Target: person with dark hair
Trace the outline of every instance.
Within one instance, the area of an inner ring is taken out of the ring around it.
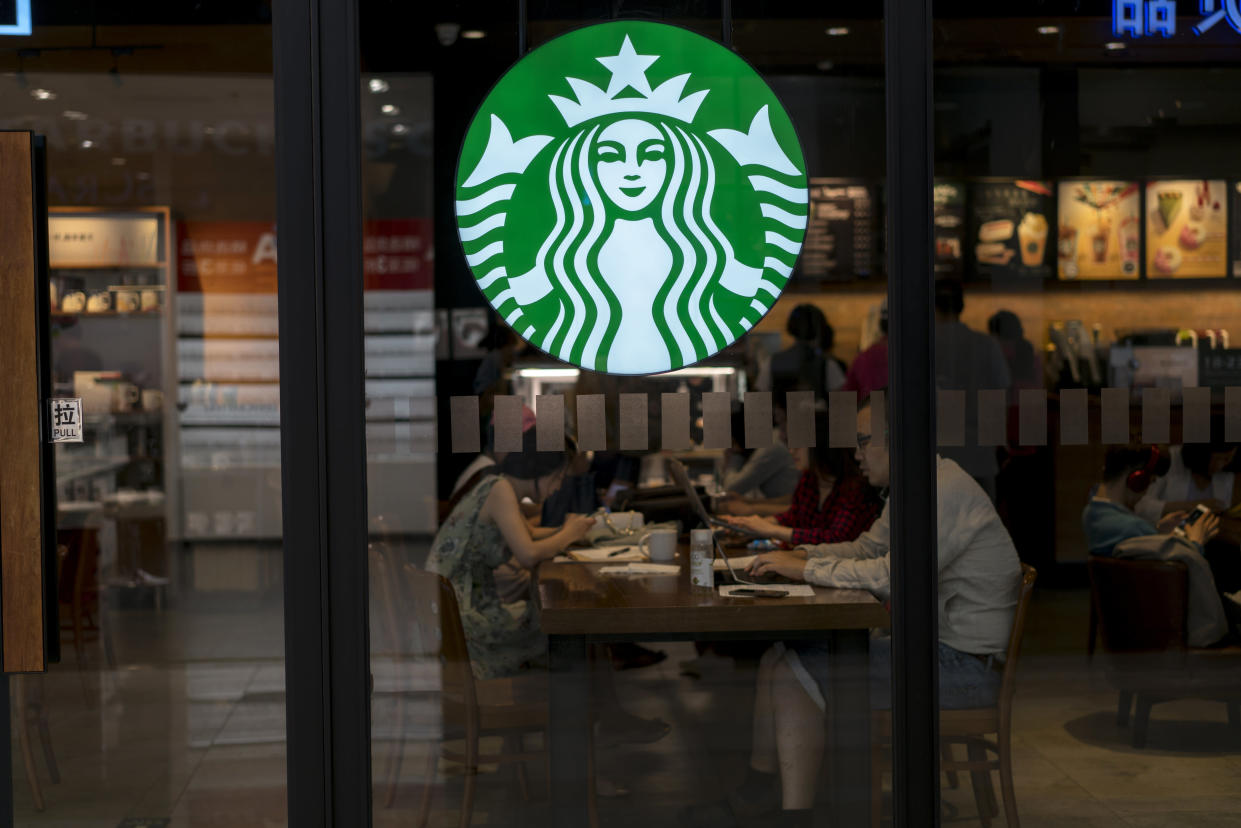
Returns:
[[[1233,505],[1236,474],[1228,469],[1236,458],[1237,448],[1217,440],[1210,443],[1189,443],[1169,450],[1169,470],[1152,485],[1138,503],[1135,512],[1150,521],[1157,521],[1165,514],[1193,509],[1201,503],[1215,512],[1221,512]],[[1222,417],[1212,424],[1214,433],[1222,433],[1223,427]]]
[[[858,392],[859,399],[865,399],[874,391],[886,388],[888,384],[888,311],[886,297],[880,304],[878,322],[880,337],[857,356],[849,367],[841,390]]]
[[[509,453],[498,463],[498,474],[483,477],[456,504],[435,536],[425,568],[442,575],[451,582],[460,602],[462,621],[474,669],[479,678],[497,678],[519,673],[528,663],[545,659],[548,645],[541,631],[533,603],[503,604],[493,572],[512,556],[521,566],[531,570],[541,561],[550,559],[584,536],[594,524],[594,517],[569,515],[562,526],[531,528],[519,503],[524,497],[539,503],[557,488],[570,460],[567,452],[536,452],[536,430],[532,426],[523,433],[523,451]]]
[[[721,518],[731,524],[791,544],[833,543],[852,540],[870,527],[881,511],[882,503],[876,492],[861,475],[849,449],[829,447],[825,438],[822,445],[792,450],[801,474],[789,507],[771,518],[755,514]],[[816,417],[816,432],[826,437],[828,431],[827,416],[819,413]]]
[[[786,445],[784,393],[777,391],[772,393],[772,410],[777,432],[770,446],[749,450],[744,449],[744,409],[739,409],[732,414],[732,432],[733,445],[725,454],[725,468],[722,485],[729,497],[721,505],[722,511],[747,510],[753,504],[760,504],[763,509],[774,509],[774,513],[784,510],[798,484],[800,472],[794,457]]]
[[[991,502],[975,481],[953,461],[940,457],[937,463],[938,675],[940,708],[955,709],[994,705],[1000,688],[1000,673],[994,666],[1005,659],[1021,577],[1020,565],[1011,540]],[[823,720],[829,703],[834,660],[826,641],[800,640],[772,646],[760,663],[753,721],[752,749],[746,779],[725,801],[697,808],[713,821],[689,816],[688,825],[736,826],[743,824],[810,826],[821,762],[827,747]],[[847,542],[804,546],[757,555],[749,570],[755,575],[769,573],[825,587],[868,590],[885,602],[890,600],[890,515],[886,504],[878,520],[857,538]],[[889,484],[889,449],[871,438],[887,429],[885,422],[873,422],[869,405],[859,410],[856,458],[870,484],[881,489]],[[890,708],[892,639],[878,635],[871,640],[868,679],[872,708]]]
[[[1104,457],[1103,477],[1082,514],[1083,527],[1090,555],[1150,560],[1175,560],[1185,564],[1188,571],[1188,600],[1187,637],[1189,646],[1204,647],[1214,645],[1228,633],[1227,616],[1209,564],[1203,555],[1204,546],[1219,532],[1219,518],[1213,514],[1205,515],[1178,533],[1173,531],[1188,517],[1183,511],[1164,516],[1156,526],[1132,510],[1158,478],[1169,470],[1168,453],[1156,446],[1119,446],[1108,449]]]
[[[773,384],[783,383],[814,391],[817,397],[823,397],[827,391],[839,389],[845,379],[845,365],[831,354],[834,343],[834,330],[821,310],[812,304],[805,303],[793,307],[786,323],[786,332],[795,340],[791,346],[772,355],[770,365],[771,380]]]
[[[935,347],[936,387],[940,390],[965,391],[964,434],[963,445],[943,448],[940,453],[956,462],[980,484],[994,503],[996,496],[996,476],[999,468],[995,448],[991,446],[979,445],[977,391],[1011,388],[1011,376],[1002,351],[994,338],[969,328],[959,320],[965,304],[962,282],[952,279],[946,279],[935,282]]]
[[[1009,369],[1013,387],[1035,389],[1044,387],[1041,361],[1032,343],[1024,337],[1024,330],[1019,317],[1010,310],[999,310],[988,319],[988,331],[998,342]]]

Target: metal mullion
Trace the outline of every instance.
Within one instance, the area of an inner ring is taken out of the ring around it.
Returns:
[[[929,0],[885,0],[884,12],[888,207],[888,257],[891,496],[893,804],[894,826],[930,826],[939,824],[938,736],[937,539],[932,230],[933,137],[931,21],[933,8]]]
[[[284,552],[287,751],[289,824],[300,826],[368,826],[371,818],[369,731],[365,453],[362,318],[360,140],[358,97],[359,72],[356,7],[346,0],[274,4],[273,23],[279,264],[281,434]]]

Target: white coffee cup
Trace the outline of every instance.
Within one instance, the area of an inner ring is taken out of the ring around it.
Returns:
[[[647,553],[650,561],[655,562],[671,562],[675,557],[677,542],[677,532],[672,529],[657,529],[645,534],[639,542],[639,549]]]

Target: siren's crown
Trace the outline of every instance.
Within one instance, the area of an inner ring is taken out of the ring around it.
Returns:
[[[691,123],[708,90],[702,90],[682,98],[682,93],[690,75],[686,73],[672,78],[652,89],[646,78],[646,70],[659,56],[637,54],[627,35],[617,55],[595,58],[612,72],[612,77],[606,90],[578,78],[565,77],[576,97],[576,101],[557,95],[548,95],[570,128],[596,117],[627,112],[656,114]],[[635,91],[622,97],[616,97],[628,88]]]

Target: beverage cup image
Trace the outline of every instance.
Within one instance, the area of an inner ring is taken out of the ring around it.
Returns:
[[[1110,225],[1105,222],[1100,222],[1096,227],[1091,239],[1093,259],[1095,263],[1102,263],[1106,261],[1108,252],[1108,244],[1110,232]]]
[[[639,549],[646,552],[651,562],[670,562],[675,558],[677,535],[674,529],[659,529],[646,533],[639,542]]]
[[[1059,259],[1063,262],[1072,262],[1076,257],[1078,232],[1076,226],[1066,225],[1060,225],[1059,232],[1058,251]]]
[[[1038,266],[1043,263],[1048,229],[1048,223],[1046,217],[1037,213],[1026,213],[1017,227],[1023,266],[1032,267]]]

